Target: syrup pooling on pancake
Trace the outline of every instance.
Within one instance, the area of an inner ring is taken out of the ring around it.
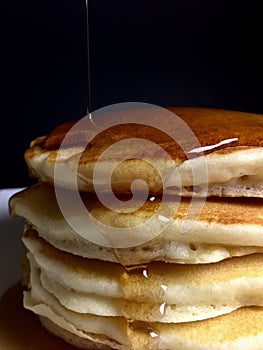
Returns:
[[[202,148],[203,147],[215,146],[213,148],[203,149],[203,152],[211,152],[217,149],[221,149],[238,146],[243,147],[252,146],[259,147],[263,147],[263,116],[250,113],[238,112],[200,108],[188,108],[172,107],[167,110],[169,110],[183,119],[194,132]],[[130,124],[122,125],[118,125],[109,130],[104,131],[103,134],[99,134],[91,143],[101,148],[104,144],[105,137],[110,143],[117,142],[126,138],[128,133],[132,137],[143,137],[154,142],[159,142],[165,149],[172,140],[167,135],[148,126],[134,125]],[[78,120],[74,120],[61,125],[53,130],[50,134],[46,136],[43,143],[43,147],[49,149],[57,149],[68,132]],[[77,133],[72,133],[65,146],[69,147],[86,142],[89,135],[86,130],[81,130]],[[167,151],[174,149],[172,154],[182,155],[177,143],[173,142]],[[186,150],[190,153],[200,153],[198,152],[193,152],[195,145],[189,144]],[[127,134],[125,129],[127,125]],[[225,142],[231,140],[234,142]],[[161,118],[162,114],[157,117]]]
[[[201,197],[207,196],[207,188],[209,196],[232,196],[263,197],[263,120],[261,115],[231,111],[200,108],[173,108],[167,109],[145,108],[136,112],[141,118],[133,124],[130,118],[133,112],[127,111],[119,111],[119,116],[128,115],[126,123],[107,127],[105,122],[107,113],[101,115],[101,119],[105,118],[104,123],[97,122],[100,118],[99,112],[94,118],[94,123],[89,122],[88,130],[74,129],[77,121],[60,126],[48,135],[36,139],[25,153],[25,158],[31,174],[45,182],[55,184],[54,171],[55,163],[65,176],[64,170],[68,168],[68,174],[73,169],[73,174],[65,178],[56,177],[57,185],[69,188],[75,188],[74,177],[74,172],[78,170],[78,186],[81,191],[94,191],[94,183],[99,184],[103,187],[103,177],[107,178],[107,171],[101,171],[99,179],[93,178],[93,172],[100,155],[110,146],[126,139],[140,137],[157,145],[167,153],[172,160],[168,162],[164,161],[158,150],[149,148],[137,150],[151,159],[155,159],[162,174],[167,174],[164,188],[168,193],[190,196],[195,195]],[[149,191],[153,194],[162,192],[162,184],[158,176],[153,176],[155,169],[149,162],[133,157],[134,146],[130,151],[130,157],[124,161],[114,170],[112,178],[112,188],[115,193],[130,193],[132,181],[140,178],[148,183]],[[171,122],[177,115],[195,137],[187,135],[178,127],[169,122],[164,130],[160,124],[168,114]],[[147,113],[159,124],[160,128],[150,125],[139,125]],[[102,170],[107,168],[111,163],[111,159],[102,163]],[[207,175],[204,179],[204,157],[207,164]],[[177,169],[178,173],[174,174],[173,169]],[[85,142],[89,143],[86,148]]]
[[[125,176],[125,165],[129,166],[129,160],[134,161],[140,166],[147,167],[149,163],[156,161],[160,163],[161,176],[167,175],[174,166],[174,161],[179,162],[193,155],[187,155],[187,151],[200,146],[199,142],[193,132],[181,118],[167,109],[151,105],[136,103],[136,109],[133,104],[127,103],[124,109],[123,104],[104,108],[93,113],[93,122],[91,123],[89,118],[85,117],[77,121],[69,122],[57,128],[45,138],[38,138],[31,146],[37,150],[47,150],[46,154],[54,154],[55,162],[54,184],[61,185],[61,180],[66,187],[67,181],[59,177],[63,174],[57,172],[61,169],[59,164],[70,148],[70,157],[66,162],[69,167],[69,171],[78,164],[78,168],[73,168],[78,172],[79,180],[90,185],[98,183],[99,178],[93,176],[94,167],[103,153],[113,146],[124,143],[126,147],[120,147],[120,150],[108,156],[104,163],[109,167],[112,161],[117,161],[123,158],[123,154],[127,148],[128,155],[124,166],[120,172]],[[27,152],[24,156],[30,161],[34,158],[34,153]],[[128,180],[124,187],[130,186],[131,181],[141,178],[135,176]],[[136,148],[130,144],[132,140],[137,140]],[[141,145],[140,140],[148,142],[147,146]],[[148,170],[153,177],[153,170],[150,166]],[[161,187],[157,176],[156,180],[161,192]],[[203,177],[205,172],[205,164],[203,164]],[[102,177],[108,175],[101,172]],[[47,164],[51,164],[47,158]],[[116,182],[120,181],[117,176]],[[112,184],[116,183],[113,178]],[[74,156],[74,147],[76,151]]]

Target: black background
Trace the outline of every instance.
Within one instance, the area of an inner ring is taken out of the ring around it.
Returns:
[[[151,103],[163,106],[173,105],[214,107],[263,113],[262,84],[263,73],[262,40],[262,23],[260,1],[211,1],[207,0],[165,1],[90,0],[89,7],[92,110],[114,103],[135,101]],[[78,0],[20,1],[1,1],[1,71],[2,94],[1,123],[1,177],[0,188],[8,187],[27,186],[33,181],[29,179],[22,155],[32,139],[47,133],[60,123],[75,118],[83,117],[86,113],[88,98],[87,67],[86,2]]]

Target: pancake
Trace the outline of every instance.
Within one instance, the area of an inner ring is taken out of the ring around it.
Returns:
[[[60,336],[75,345],[92,349],[96,348],[95,344],[104,344],[113,348],[122,350],[131,349],[137,350],[146,349],[162,349],[171,350],[179,348],[183,350],[198,349],[255,349],[261,349],[263,337],[262,331],[263,327],[263,308],[259,307],[248,307],[239,309],[227,315],[223,315],[215,318],[202,321],[181,323],[147,323],[129,322],[123,318],[115,318],[99,316],[95,317],[70,312],[62,308],[55,298],[43,289],[42,290],[44,301],[40,297],[36,300],[29,292],[25,292],[24,306],[41,316],[41,320],[48,330]],[[95,342],[92,348],[90,341]]]
[[[13,196],[9,202],[11,215],[23,217],[25,221],[23,240],[27,253],[23,265],[24,306],[36,314],[45,328],[77,347],[92,349],[170,350],[175,349],[261,349],[263,341],[263,234],[262,198],[263,193],[263,115],[202,108],[157,108],[153,107],[116,111],[105,108],[84,118],[60,125],[49,134],[35,139],[25,153],[25,159],[30,173],[39,183]]]
[[[105,262],[83,258],[57,250],[42,239],[38,237],[34,231],[29,231],[24,234],[23,241],[29,251],[28,256],[31,268],[30,284],[32,293],[38,298],[41,291],[37,286],[41,284],[43,288],[53,295],[68,310],[82,314],[113,317],[123,317],[146,322],[179,323],[207,319],[231,312],[241,307],[254,305],[263,306],[262,294],[263,286],[263,261],[261,253],[243,257],[228,259],[220,263],[201,265],[183,265],[159,263],[155,262],[132,270],[127,270],[119,264]]]
[[[242,349],[261,350],[263,341],[262,332],[263,319],[262,318],[262,308],[243,308],[231,314],[222,316],[211,320],[201,321],[197,323],[173,324],[154,324],[154,329],[160,333],[156,337],[152,337],[158,333],[151,334],[146,334],[140,331],[131,331],[130,340],[134,349],[139,350],[143,349],[182,350],[222,350],[229,349],[238,350]],[[45,317],[40,317],[41,321],[45,328],[54,334],[64,339],[68,342],[80,348],[93,350],[98,349],[107,350],[112,349],[100,342],[91,342],[83,337],[67,331]],[[124,350],[127,348],[121,344],[116,345],[112,340],[112,348]]]
[[[107,316],[71,310],[63,305],[57,295],[50,291],[42,284],[41,275],[44,265],[49,267],[49,273],[56,272],[58,280],[63,279],[75,284],[73,289],[71,286],[72,298],[80,292],[75,288],[81,285],[80,280],[85,280],[91,269],[92,273],[90,281],[86,281],[87,290],[91,288],[96,288],[96,279],[100,286],[98,290],[104,295],[108,293],[108,288],[113,290],[112,286],[105,284],[102,290],[102,283],[106,282],[105,275],[109,274],[109,280],[114,281],[113,275],[120,269],[120,265],[107,263],[107,271],[102,264],[99,270],[89,265],[88,259],[82,259],[82,263],[77,263],[81,258],[74,256],[66,257],[66,253],[56,252],[47,244],[37,238],[27,238],[27,245],[31,252],[28,256],[31,264],[29,290],[24,292],[24,306],[39,316],[42,323],[48,330],[75,345],[83,348],[94,349],[98,346],[105,348],[141,350],[140,349],[200,349],[241,349],[245,348],[254,349],[261,349],[263,337],[263,308],[258,306],[242,307],[223,315],[198,321],[186,322],[165,322],[141,321],[125,316]],[[186,271],[187,266],[179,265],[179,269],[184,269],[183,273],[170,268],[165,270],[165,275],[161,275],[161,281],[168,284],[165,294],[169,294],[170,285],[168,280],[178,287],[188,284],[194,278],[199,295],[202,288],[203,282],[211,283],[211,278],[214,279],[213,293],[208,293],[204,290],[207,303],[213,294],[225,299],[230,304],[232,300],[233,285],[241,283],[238,289],[243,289],[245,279],[250,290],[243,300],[252,300],[256,293],[253,284],[252,279],[262,276],[262,256],[254,256],[229,259],[221,263],[205,265],[201,270],[200,265],[190,266]],[[127,287],[140,294],[141,301],[147,297],[147,293],[153,294],[161,288],[148,288],[154,279],[159,284],[156,273],[162,269],[159,262],[157,268],[148,266],[148,273],[149,283],[142,283],[135,280],[145,278],[141,275],[121,271],[125,276],[131,278],[130,283],[126,278]],[[183,293],[174,293],[172,297],[185,298]],[[228,286],[221,290],[219,285],[227,281]],[[214,266],[218,266],[216,275],[211,274]],[[258,284],[257,289],[260,296],[263,287]],[[195,298],[195,294],[192,289],[191,298]],[[38,263],[34,262],[32,251]],[[57,266],[64,265],[63,271]],[[160,298],[158,292],[154,297]],[[96,276],[96,272],[100,272],[100,276]],[[91,265],[96,264],[94,260]],[[208,272],[203,270],[208,268]],[[199,272],[194,270],[199,268]]]
[[[82,198],[89,212],[83,215],[91,214],[99,223],[107,228],[106,232],[112,233],[108,228],[117,228],[117,236],[109,237],[110,241],[105,243],[97,229],[98,237],[90,235],[94,222],[85,226],[86,237],[78,234],[61,213],[56,198],[54,188],[45,184],[38,184],[14,195],[10,201],[10,210],[12,214],[26,218],[26,228],[34,228],[42,238],[57,248],[61,250],[92,259],[96,259],[114,262],[119,262],[124,265],[133,265],[146,263],[150,261],[158,261],[195,264],[216,262],[230,257],[262,252],[263,248],[263,228],[262,203],[261,199],[233,198],[213,198],[207,199],[198,217],[186,233],[181,230],[187,217],[190,201],[186,198],[181,198],[180,205],[176,211],[170,213],[168,217],[170,221],[163,227],[157,225],[164,223],[159,220],[150,221],[151,217],[157,213],[161,199],[156,197],[154,201],[148,200],[138,209],[134,203],[134,212],[120,213],[103,206],[93,193],[84,194]],[[78,211],[74,205],[68,208],[71,216],[81,221]],[[71,204],[71,190],[62,190],[66,202]],[[173,209],[176,205],[176,199],[172,196],[168,207]],[[123,240],[128,244],[124,247],[118,248],[119,243],[123,244]],[[137,235],[135,228],[143,226]]]
[[[48,135],[36,138],[25,153],[25,159],[31,175],[45,182],[76,190],[76,182],[80,191],[100,191],[112,189],[115,193],[129,193],[133,183],[133,190],[145,190],[145,185],[140,179],[146,182],[151,193],[174,193],[185,196],[232,196],[263,197],[263,115],[223,110],[187,107],[189,108],[153,108],[115,113],[122,123],[107,127],[107,120],[110,120],[111,113],[100,115],[96,114],[92,122],[85,124],[87,128],[76,127],[78,121],[68,122],[59,126]],[[144,119],[155,126],[143,125]],[[143,139],[150,141],[147,143],[139,142]],[[136,122],[131,122],[133,115]],[[110,151],[112,144],[115,148]]]

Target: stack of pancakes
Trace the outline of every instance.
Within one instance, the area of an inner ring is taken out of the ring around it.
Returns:
[[[13,196],[10,201],[11,215],[25,217],[23,241],[27,249],[27,258],[29,263],[27,287],[24,293],[24,306],[38,315],[43,325],[51,332],[80,348],[93,349],[262,349],[263,337],[263,116],[238,112],[198,108],[169,108],[168,112],[179,116],[194,133],[200,144],[193,144],[182,135],[179,141],[151,126],[122,122],[91,136],[90,130],[73,128],[79,121],[70,122],[60,126],[47,135],[34,140],[24,155],[31,175],[39,178],[37,184]],[[133,144],[122,143],[123,139],[150,139],[149,149],[138,144],[136,151]],[[119,142],[121,146],[106,158],[99,158],[104,150]],[[112,163],[115,167],[111,175],[112,196],[105,184]],[[148,184],[149,193],[146,199],[143,186],[135,179],[141,179]],[[82,207],[76,205],[76,178]],[[164,160],[163,153],[151,147],[153,143],[170,155]],[[162,118],[159,112],[149,111],[153,118]],[[101,165],[99,175],[94,175],[98,161]],[[160,174],[171,175],[163,183]],[[137,110],[142,119],[147,111]],[[130,156],[123,161],[122,152]],[[120,203],[125,204],[125,210],[121,210]],[[157,172],[152,164],[159,166]],[[192,207],[194,215],[189,215]]]

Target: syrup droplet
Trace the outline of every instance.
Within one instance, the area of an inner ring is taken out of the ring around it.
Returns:
[[[148,273],[147,269],[144,269],[142,273],[145,278],[148,278]]]
[[[152,331],[151,333],[150,331],[150,336],[153,338],[160,336],[156,333]]]
[[[161,304],[159,309],[160,311],[161,316],[164,316],[165,312],[166,303],[165,302]]]
[[[165,222],[165,223],[170,221],[170,219],[169,218],[162,215],[158,215],[158,219],[163,222]]]
[[[168,286],[162,284],[161,287],[165,292],[167,291],[168,287]]]

